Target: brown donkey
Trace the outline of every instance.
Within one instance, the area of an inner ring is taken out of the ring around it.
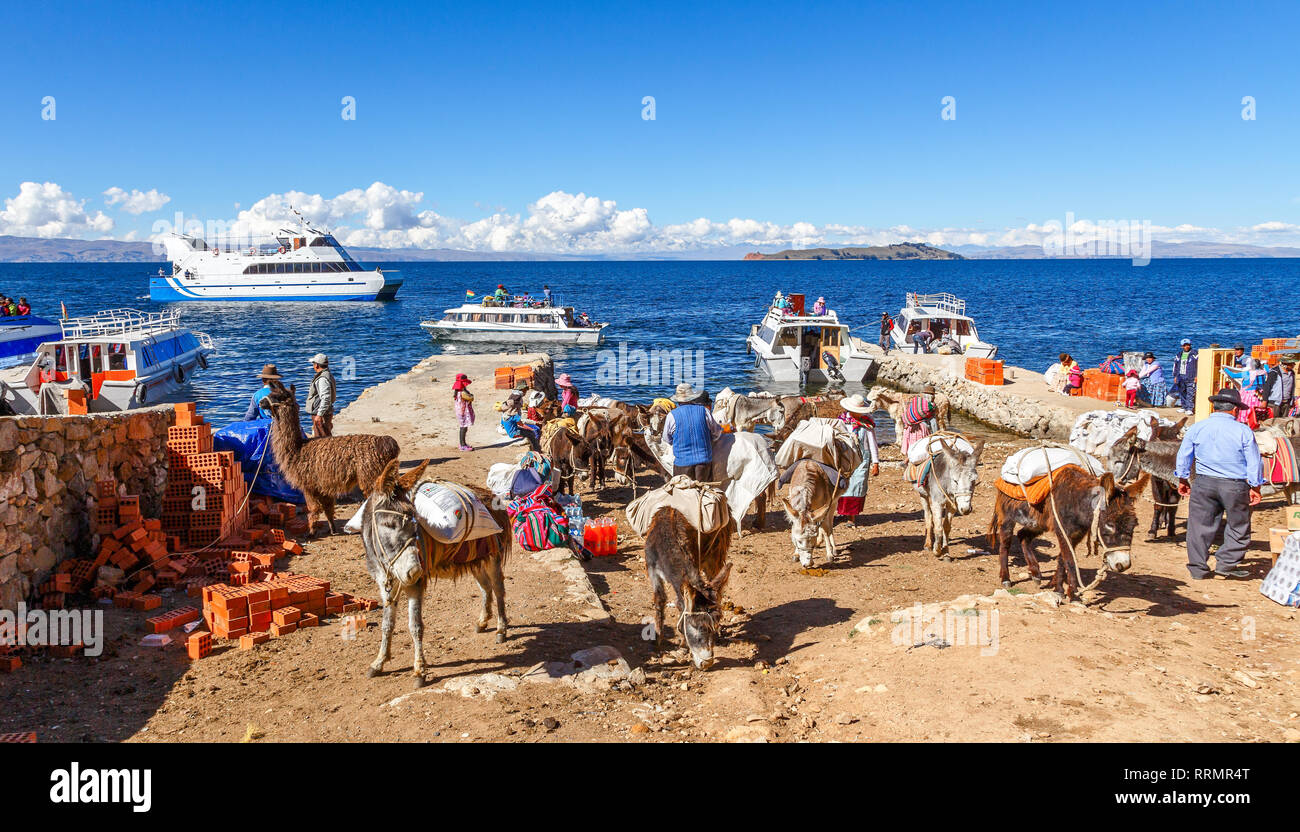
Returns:
[[[656,650],[662,644],[664,629],[664,610],[667,597],[665,588],[672,587],[680,616],[678,626],[695,666],[702,670],[714,664],[713,650],[720,628],[719,623],[721,594],[731,570],[727,559],[731,538],[731,523],[709,534],[699,533],[680,512],[666,505],[655,512],[645,538],[645,562],[652,594]]]
[[[1010,540],[1014,536],[1019,540],[1026,564],[1032,577],[1041,583],[1043,579],[1031,545],[1032,540],[1047,532],[1055,533],[1058,544],[1058,561],[1053,587],[1068,599],[1077,597],[1076,563],[1071,554],[1086,539],[1101,546],[1107,569],[1122,572],[1132,563],[1129,552],[1137,522],[1135,508],[1137,499],[1150,477],[1146,473],[1128,487],[1119,487],[1109,471],[1098,478],[1074,466],[1055,470],[1053,495],[1036,505],[998,491],[988,534],[989,547],[997,551],[999,559],[999,577],[1004,587],[1011,587],[1008,565]]]

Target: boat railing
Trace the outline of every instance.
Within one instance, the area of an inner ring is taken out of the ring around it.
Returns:
[[[948,292],[924,294],[909,292],[906,296],[906,305],[911,308],[922,307],[928,307],[937,308],[954,314],[965,315],[966,302],[963,300]]]
[[[205,350],[215,352],[216,348],[212,338],[207,332],[193,332],[201,348]]]
[[[148,312],[127,308],[104,310],[91,316],[84,316],[60,320],[63,339],[71,339],[108,336],[138,332],[147,334],[172,330],[179,327],[180,315],[175,311]]]

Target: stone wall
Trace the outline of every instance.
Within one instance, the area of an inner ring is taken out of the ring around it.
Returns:
[[[960,355],[936,363],[930,355],[931,362],[921,362],[902,355],[876,355],[875,381],[915,394],[928,384],[948,395],[954,408],[973,418],[997,428],[1028,437],[1068,441],[1070,432],[1081,412],[1061,397],[1047,394],[1038,374],[1012,367],[1022,381],[1007,387],[987,386],[964,379],[964,360]],[[1024,384],[1025,393],[1019,394],[1013,391]],[[1052,403],[1051,398],[1063,399],[1061,404]]]
[[[49,575],[55,565],[66,557],[91,556],[97,480],[116,479],[121,494],[138,494],[144,516],[159,516],[167,469],[165,446],[167,428],[174,419],[174,409],[169,405],[110,415],[39,417],[0,417],[0,608],[12,609]]]

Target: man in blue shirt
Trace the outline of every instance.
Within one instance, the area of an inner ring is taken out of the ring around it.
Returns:
[[[251,398],[243,420],[249,421],[270,416],[261,412],[264,401],[271,391],[269,385],[271,380],[280,381],[281,377],[275,364],[265,364],[260,376],[263,385]]]
[[[1187,429],[1178,451],[1174,473],[1180,480],[1179,495],[1190,496],[1187,539],[1188,569],[1193,578],[1246,578],[1250,573],[1238,567],[1251,541],[1250,507],[1260,502],[1263,477],[1260,452],[1253,433],[1249,427],[1235,419],[1234,412],[1244,406],[1237,390],[1225,388],[1209,398],[1214,413]],[[1225,515],[1224,540],[1216,552],[1216,570],[1211,572],[1208,565],[1209,548]],[[1195,464],[1195,482],[1188,484]]]
[[[695,391],[689,383],[678,384],[673,400],[679,403],[666,417],[662,433],[664,441],[672,445],[674,460],[674,475],[685,475],[698,482],[711,482],[712,450],[713,442],[721,436],[722,429],[702,401],[704,393]]]

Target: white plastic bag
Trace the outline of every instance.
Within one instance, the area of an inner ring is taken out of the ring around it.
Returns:
[[[1068,465],[1077,465],[1098,477],[1107,470],[1101,461],[1074,448],[1051,447],[1047,448],[1031,447],[1016,452],[1009,456],[1001,470],[1001,478],[1006,482],[1012,484],[1026,484],[1048,473],[1049,468],[1053,471]]]
[[[441,483],[425,482],[417,486],[413,501],[416,511],[416,519],[425,530],[439,542],[444,543],[481,538],[499,533],[501,529],[486,506],[472,492],[465,489],[453,488]],[[359,534],[366,505],[364,501],[345,526],[345,531],[352,534]],[[472,528],[466,529],[470,517],[474,522]]]

